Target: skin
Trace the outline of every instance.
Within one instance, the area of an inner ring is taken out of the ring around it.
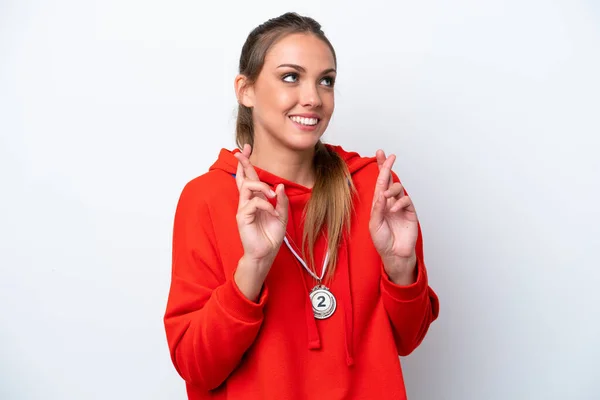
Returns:
[[[254,124],[254,147],[250,156],[252,164],[269,171],[273,171],[286,179],[311,188],[314,183],[314,174],[311,163],[314,153],[314,147],[325,131],[328,125],[334,110],[334,98],[335,62],[331,52],[325,43],[313,35],[293,34],[285,37],[277,42],[267,53],[263,67],[255,83],[249,83],[244,75],[236,76],[235,85],[239,103],[252,108]],[[316,114],[320,120],[315,130],[310,132],[299,130],[289,117],[293,115],[304,113]],[[291,66],[281,65],[297,65],[300,70]]]
[[[312,164],[315,145],[326,130],[334,110],[335,61],[327,44],[311,34],[292,34],[281,39],[267,52],[264,65],[256,81],[251,83],[243,74],[235,77],[235,86],[238,102],[253,109],[254,131],[254,150],[248,145],[235,155],[238,160],[236,180],[240,195],[236,218],[245,254],[240,260],[234,278],[241,292],[250,300],[257,301],[264,282],[284,238],[288,212],[288,201],[282,184],[273,192],[266,183],[259,181],[255,166],[311,189],[315,179]],[[392,168],[396,158],[393,154],[387,157],[382,150],[377,150],[376,157],[380,172],[374,190],[374,198],[369,225],[372,240],[383,261],[385,270],[392,281],[400,286],[414,283],[416,278],[416,263],[415,246],[418,233],[418,219],[410,197],[405,194],[402,185],[392,181]],[[320,120],[313,131],[300,130],[289,116],[306,113],[315,114]],[[275,208],[267,200],[276,198]]]

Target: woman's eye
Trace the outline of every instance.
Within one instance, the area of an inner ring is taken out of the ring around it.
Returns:
[[[294,73],[287,73],[289,74],[285,74],[282,78],[283,81],[289,83],[295,83],[299,80],[298,74]],[[328,87],[332,87],[334,85],[335,79],[336,78],[330,77],[325,77],[321,79],[321,84]]]
[[[321,82],[324,83],[325,86],[333,86],[334,84],[334,78],[330,77],[324,77]]]
[[[297,75],[292,73],[291,73],[283,76],[283,80],[286,82],[292,83],[296,82],[297,79]]]

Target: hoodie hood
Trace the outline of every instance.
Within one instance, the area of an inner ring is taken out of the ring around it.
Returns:
[[[342,312],[344,319],[346,358],[347,365],[351,367],[354,363],[354,346],[353,305],[351,289],[351,280],[348,256],[348,238],[344,235],[340,244],[334,280],[340,280],[341,293],[333,293],[341,307],[335,312]],[[301,243],[303,225],[300,220],[300,215],[303,211],[313,190],[277,176],[259,168],[254,167],[261,181],[268,184],[271,188],[275,188],[278,184],[283,183],[289,200],[289,208],[288,223],[286,235],[289,240],[291,248],[298,254],[302,254],[296,243]],[[326,144],[327,148],[336,152],[346,163],[351,176],[370,164],[376,162],[376,157],[361,157],[358,153],[345,151],[342,147]],[[305,306],[305,314],[308,336],[308,349],[317,350],[321,348],[320,336],[316,320],[313,314],[312,305],[307,292]],[[217,159],[210,168],[210,170],[221,170],[235,177],[238,162],[234,154],[241,151],[237,148],[233,150],[222,149]],[[309,287],[307,279],[312,279],[304,269],[300,262],[296,260],[301,281],[305,287]],[[315,254],[325,254],[327,244],[323,241],[315,246]],[[315,257],[315,264],[321,268],[321,263]],[[290,249],[285,250],[292,253]]]
[[[373,162],[377,162],[375,157],[361,157],[358,153],[346,151],[340,146],[325,144],[328,149],[336,152],[346,163],[351,175]],[[255,167],[261,181],[273,186],[283,182],[286,187],[286,194],[289,195],[299,194],[308,191],[306,187],[284,179],[259,168]],[[238,162],[234,154],[241,151],[238,149],[230,150],[223,148],[220,152],[217,160],[211,165],[210,170],[222,170],[235,176]]]

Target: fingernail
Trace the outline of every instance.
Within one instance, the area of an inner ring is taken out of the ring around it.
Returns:
[[[276,195],[276,193],[272,190],[270,190],[269,193],[271,197],[275,197]]]

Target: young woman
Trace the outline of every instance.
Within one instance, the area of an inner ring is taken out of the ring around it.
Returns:
[[[172,280],[165,318],[166,333],[173,364],[186,383],[188,399],[406,399],[406,395],[399,355],[408,355],[420,344],[438,313],[438,298],[428,285],[420,227],[412,201],[391,169],[396,158],[379,150],[375,157],[366,157],[320,142],[334,110],[334,86],[337,64],[334,49],[315,20],[289,13],[264,23],[251,32],[242,50],[235,88],[238,100],[237,141],[239,148],[232,151],[223,149],[209,171],[189,182],[181,193],[174,219]]]

